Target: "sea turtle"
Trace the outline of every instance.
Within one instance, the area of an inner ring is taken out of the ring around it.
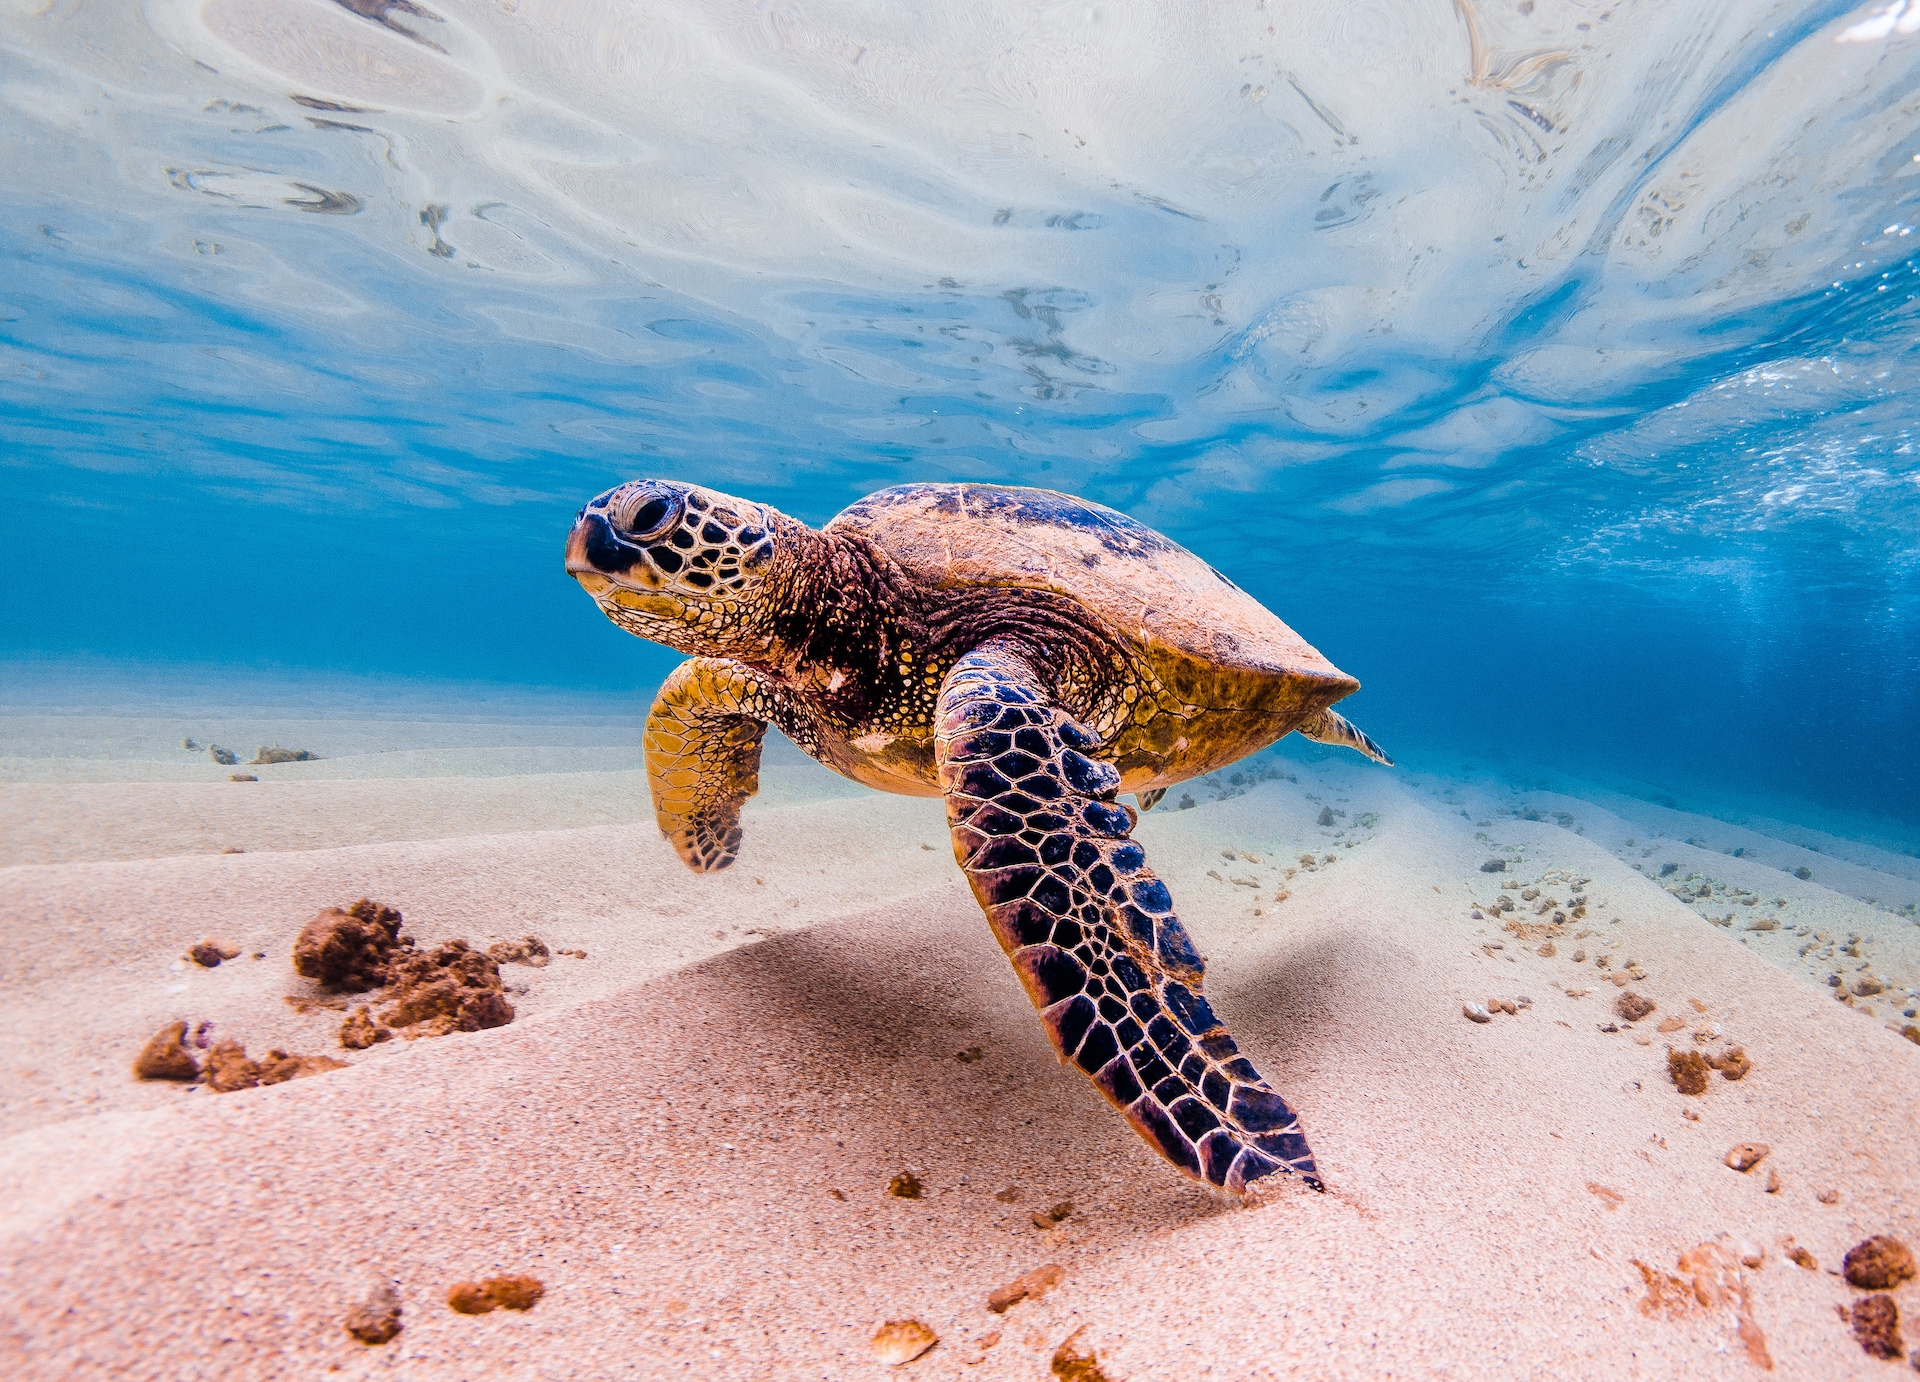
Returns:
[[[902,485],[867,496],[817,531],[767,506],[672,480],[638,479],[605,492],[580,510],[567,542],[566,569],[622,629],[693,655],[665,680],[649,714],[643,743],[658,825],[693,870],[721,870],[737,857],[740,805],[756,791],[762,739],[769,722],[837,773],[886,792],[944,796],[954,854],[1063,1060],[1073,1060],[1155,1149],[1191,1177],[1244,1196],[1281,1171],[1321,1186],[1297,1117],[1244,1056],[1201,992],[1203,962],[1132,832],[1138,814],[1115,798],[1127,790],[1148,810],[1171,785],[1224,766],[1292,732],[1391,760],[1330,706],[1359,687],[1265,608],[1196,556],[1124,514],[1054,491],[967,483]]]

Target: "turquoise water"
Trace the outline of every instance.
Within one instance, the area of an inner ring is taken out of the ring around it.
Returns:
[[[1192,12],[1109,6],[789,9],[712,3],[643,10],[526,4],[154,3],[0,17],[8,157],[0,350],[0,651],[18,685],[370,677],[642,696],[675,660],[611,628],[561,570],[561,542],[580,502],[622,478],[657,473],[751,496],[816,524],[876,487],[962,478],[1056,487],[1123,509],[1204,555],[1365,684],[1343,708],[1405,763],[1489,763],[1920,841],[1920,470],[1913,450],[1920,5],[1365,4]]]

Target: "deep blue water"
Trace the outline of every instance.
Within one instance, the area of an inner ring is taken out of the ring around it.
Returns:
[[[171,669],[188,664],[646,692],[675,659],[610,627],[560,570],[561,539],[584,498],[634,474],[665,474],[752,496],[816,524],[875,487],[962,477],[1060,488],[1127,510],[1205,556],[1365,683],[1344,709],[1405,761],[1476,760],[1634,782],[1685,801],[1739,800],[1863,820],[1920,843],[1920,462],[1914,455],[1920,175],[1920,6],[1750,3],[1690,6],[1360,4],[1316,15],[984,8],[970,16],[694,3],[640,18],[470,4],[382,24],[323,0],[250,7],[98,7],[0,19],[9,179],[0,213],[0,659]]]

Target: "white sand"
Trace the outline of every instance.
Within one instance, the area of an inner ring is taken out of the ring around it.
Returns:
[[[1209,991],[1258,1065],[1303,1113],[1331,1193],[1243,1211],[1189,1185],[1156,1160],[1074,1070],[1062,1069],[950,861],[938,802],[843,794],[798,764],[750,813],[743,861],[716,878],[688,875],[645,822],[632,770],[365,777],[130,785],[22,783],[8,800],[9,840],[64,838],[62,862],[0,869],[9,1070],[0,1109],[0,1260],[12,1301],[0,1338],[13,1377],[356,1377],[881,1377],[866,1342],[884,1319],[919,1317],[942,1342],[899,1375],[1037,1379],[1076,1329],[1111,1378],[1744,1377],[1759,1374],[1723,1309],[1649,1318],[1641,1272],[1721,1235],[1765,1249],[1748,1278],[1752,1316],[1782,1377],[1881,1377],[1833,1310],[1856,1295],[1833,1272],[1848,1245],[1880,1231],[1920,1244],[1920,1048],[1888,1031],[1884,996],[1846,1009],[1781,936],[1713,927],[1630,865],[1667,862],[1790,900],[1784,917],[1848,918],[1888,977],[1911,956],[1893,860],[1866,902],[1822,855],[1808,884],[1769,863],[1671,843],[1614,801],[1568,801],[1580,830],[1492,814],[1520,797],[1330,759],[1231,800],[1148,816],[1140,833],[1210,961]],[[400,906],[423,941],[536,935],[589,956],[506,970],[520,1017],[508,1028],[345,1053],[329,1044],[338,1013],[295,1014],[289,943],[312,911],[365,893]],[[1629,1032],[1599,1032],[1618,990],[1561,949],[1545,959],[1467,909],[1500,890],[1477,866],[1503,845],[1525,882],[1557,868],[1590,879],[1587,949],[1641,962],[1658,1013]],[[353,1069],[227,1096],[134,1082],[126,1065],[148,1033],[174,1016],[211,1020],[249,1045],[344,1055]],[[1753,1057],[1753,1073],[1689,1101],[1665,1080],[1663,1048],[1711,1022]],[[538,1275],[549,1295],[526,1315],[456,1316],[443,1302],[452,1282],[502,1271]],[[380,1349],[353,1343],[339,1321],[377,1275],[398,1283],[406,1329]],[[1053,1294],[992,1316],[987,1292],[1049,1261],[1067,1272]],[[178,818],[203,791],[202,820],[259,832],[242,855],[211,854]],[[205,934],[267,954],[204,972],[176,958]],[[1533,1006],[1480,1027],[1462,1019],[1463,1001],[1526,995]],[[1774,1152],[1749,1176],[1720,1164],[1731,1144],[1755,1139]],[[269,804],[250,821],[218,814],[244,789]],[[1028,1215],[1063,1199],[1075,1213],[1044,1234]],[[918,1202],[884,1193],[903,1168],[926,1183]],[[1920,1288],[1895,1293],[1920,1341]],[[1785,1261],[1788,1238],[1815,1253],[1818,1272]],[[1304,850],[1339,862],[1283,876]],[[1349,814],[1333,828],[1313,824],[1323,804]],[[1668,1038],[1650,1028],[1671,1013],[1689,1024]],[[58,833],[20,816],[66,812]],[[1681,839],[1724,827],[1690,816]]]

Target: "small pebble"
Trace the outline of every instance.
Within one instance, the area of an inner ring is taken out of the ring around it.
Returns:
[[[872,1346],[878,1360],[885,1365],[898,1366],[916,1359],[933,1347],[938,1341],[938,1336],[926,1325],[918,1320],[895,1320],[884,1323],[872,1338]]]
[[[1481,1024],[1491,1022],[1491,1015],[1487,1008],[1478,1003],[1468,1002],[1463,1007],[1463,1013],[1470,1021]]]
[[[350,1308],[343,1322],[344,1329],[359,1342],[372,1347],[387,1343],[401,1332],[402,1309],[398,1295],[390,1283],[382,1282],[375,1285],[365,1300]]]
[[[1817,1260],[1805,1247],[1795,1245],[1787,1251],[1787,1258],[1803,1270],[1815,1271],[1819,1269]]]
[[[1040,1298],[1064,1280],[1065,1270],[1057,1264],[1048,1264],[1028,1272],[990,1294],[986,1306],[992,1313],[1003,1314],[1014,1305],[1024,1300]]]
[[[457,1313],[472,1315],[485,1314],[499,1307],[519,1311],[531,1309],[544,1295],[544,1284],[529,1276],[501,1276],[478,1282],[457,1282],[449,1291],[448,1304]]]
[[[920,1199],[923,1195],[923,1185],[911,1171],[903,1171],[892,1178],[888,1185],[888,1193],[893,1196],[905,1199]]]
[[[1770,1154],[1770,1145],[1746,1142],[1736,1145],[1725,1154],[1725,1164],[1736,1171],[1744,1173],[1756,1166]]]

